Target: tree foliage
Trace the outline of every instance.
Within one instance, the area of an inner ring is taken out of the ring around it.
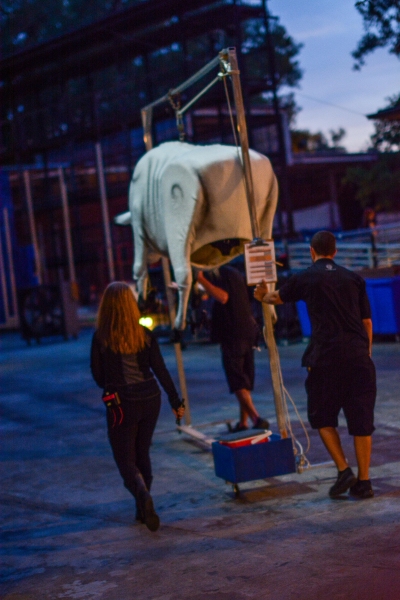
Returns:
[[[313,133],[308,130],[297,130],[295,129],[291,131],[292,147],[293,152],[308,152],[312,153],[319,152],[346,152],[345,148],[339,144],[345,136],[346,132],[342,127],[337,130],[329,130],[330,140],[320,131]]]
[[[379,120],[374,122],[375,132],[371,137],[373,147],[382,152],[396,151],[400,151],[400,120]],[[400,107],[400,94],[397,94],[386,99],[390,102],[386,108],[391,108]]]
[[[303,45],[296,43],[279,21],[274,19],[271,25],[271,42],[274,50],[275,66],[276,71],[275,78],[275,83],[278,88],[284,85],[292,87],[298,83],[302,76],[302,71],[297,60],[297,57]],[[265,27],[262,19],[252,19],[244,23],[244,35],[243,52],[249,56],[248,67],[249,71],[248,75],[251,77],[266,79],[271,85],[271,67],[269,54],[267,44]]]
[[[389,52],[398,56],[400,55],[400,0],[356,0],[355,6],[362,16],[364,25],[365,32],[358,44],[356,49],[352,54],[356,61],[355,68],[360,69],[365,63],[365,57],[379,47],[389,47]]]
[[[400,159],[399,155],[390,153],[380,155],[378,160],[371,168],[359,167],[354,167],[348,168],[343,183],[352,184],[356,187],[356,193],[355,197],[360,203],[363,208],[372,207],[377,211],[392,210],[400,210],[400,202],[398,190],[400,189]]]

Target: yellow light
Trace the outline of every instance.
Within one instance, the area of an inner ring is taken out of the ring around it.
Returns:
[[[139,319],[139,323],[143,326],[147,327],[147,328],[151,329],[153,325],[153,319],[149,316],[144,316]]]

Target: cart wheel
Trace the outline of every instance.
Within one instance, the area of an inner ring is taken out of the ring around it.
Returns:
[[[240,490],[238,485],[237,484],[233,484],[233,491],[235,495],[236,498],[239,498],[240,494]]]

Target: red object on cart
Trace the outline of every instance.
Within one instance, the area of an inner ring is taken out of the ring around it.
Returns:
[[[269,438],[272,434],[272,431],[267,431],[260,434],[254,434],[250,436],[235,440],[228,441],[220,440],[219,444],[227,446],[231,448],[235,448],[263,443],[269,442]]]

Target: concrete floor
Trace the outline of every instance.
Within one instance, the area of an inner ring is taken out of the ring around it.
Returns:
[[[0,341],[1,405],[1,503],[2,557],[0,592],[1,600],[198,600],[293,599],[400,600],[400,424],[399,393],[400,343],[375,343],[374,354],[378,375],[378,393],[372,474],[376,498],[367,501],[331,500],[326,494],[336,475],[332,465],[242,485],[241,497],[236,499],[230,486],[215,476],[212,455],[196,446],[188,437],[178,434],[165,397],[152,448],[154,471],[154,500],[163,525],[155,534],[135,522],[133,500],[122,484],[108,445],[100,395],[91,378],[89,366],[90,329],[84,329],[77,340],[44,339],[40,346],[27,347],[17,334],[3,334]],[[227,393],[217,346],[191,343],[184,353],[193,425],[237,418],[236,401]],[[305,415],[304,371],[299,365],[304,343],[279,347],[284,380],[304,419]],[[254,398],[261,414],[275,422],[266,349],[256,355],[257,371]],[[319,440],[313,432],[308,456],[313,464],[329,460]],[[177,382],[173,347],[163,343],[162,351]],[[293,410],[293,429],[305,447],[306,441]],[[355,461],[351,441],[346,437],[346,451],[352,465]],[[212,434],[225,429],[224,424],[201,429]]]

